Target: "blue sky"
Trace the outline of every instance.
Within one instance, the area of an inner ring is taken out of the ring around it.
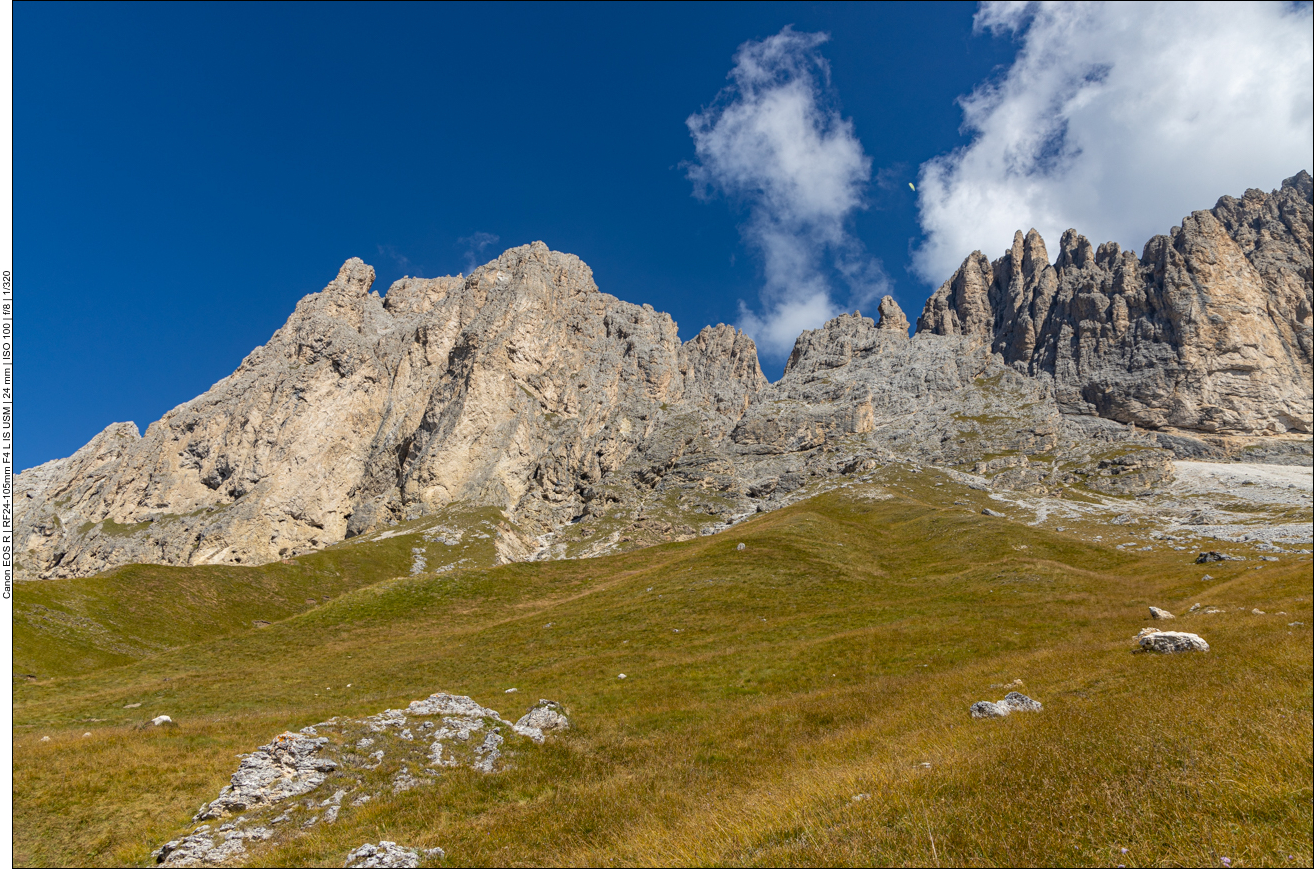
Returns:
[[[731,322],[764,331],[791,302],[794,280],[821,286],[825,312],[889,291],[914,319],[928,294],[974,246],[998,256],[1007,224],[1084,220],[1109,233],[1146,234],[1118,220],[1116,188],[1078,200],[1063,191],[1079,176],[1085,189],[1105,190],[1096,157],[1128,159],[1096,134],[1101,118],[1081,115],[1091,103],[1127,104],[1116,72],[1132,60],[1092,56],[1080,62],[1115,72],[1074,93],[1071,71],[1038,56],[1039,39],[1061,40],[1067,21],[966,4],[495,5],[17,4],[14,9],[14,213],[18,312],[17,467],[69,455],[110,422],[134,420],[141,428],[226,375],[284,321],[301,295],[322,289],[345,258],[358,255],[377,268],[379,292],[400,276],[453,274],[536,238],[587,261],[603,291],[672,313],[686,339],[708,323]],[[756,97],[726,76],[788,27],[805,37],[767,78],[789,85],[816,129],[780,133],[818,137],[849,156],[843,199],[818,223],[781,214],[770,185],[785,183],[729,138],[707,139],[738,106],[752,119]],[[1273,72],[1296,94],[1271,112],[1283,128],[1264,160],[1236,168],[1244,140],[1186,182],[1166,185],[1154,230],[1245,186],[1270,187],[1307,164],[1309,120],[1299,112],[1304,55]],[[1303,53],[1309,5],[1274,4],[1254,26],[1257,56],[1271,55],[1274,24]],[[799,277],[773,278],[769,225],[819,246]],[[1030,129],[1055,153],[1032,153],[1033,168],[1015,174],[1016,154],[1029,148],[1002,119],[1033,103]],[[984,190],[1009,208],[966,218],[959,204]],[[784,357],[762,332],[764,371],[778,378]],[[1057,114],[1071,141],[1042,134]],[[1107,15],[1094,23],[1116,37],[1125,23]],[[923,178],[936,196],[931,201],[907,188]],[[704,139],[692,137],[689,118],[702,113]],[[1211,25],[1236,37],[1236,21]]]

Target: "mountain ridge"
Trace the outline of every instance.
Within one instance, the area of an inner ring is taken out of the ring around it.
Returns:
[[[536,243],[512,249],[465,277],[398,280],[383,297],[372,291],[374,269],[352,257],[323,291],[304,297],[282,328],[209,391],[171,410],[140,434],[132,423],[113,423],[72,456],[25,471],[16,479],[19,578],[74,577],[133,562],[257,564],[301,554],[399,522],[489,505],[504,511],[496,542],[501,559],[573,557],[705,533],[784,502],[808,480],[848,474],[865,462],[922,461],[964,466],[1002,454],[1045,455],[1048,468],[1008,471],[1011,485],[1056,491],[1069,485],[1148,487],[1170,475],[1169,452],[1228,451],[1227,438],[1258,435],[1282,453],[1293,432],[1308,455],[1311,332],[1310,177],[1303,171],[1271,194],[1250,190],[1149,241],[1141,258],[1066,232],[1054,265],[1034,230],[993,263],[977,252],[927,301],[914,336],[894,299],[881,300],[879,323],[855,312],[800,334],[780,382],[765,380],[751,338],[728,325],[709,326],[682,343],[670,315],[602,293],[584,262]],[[1100,449],[1122,443],[1120,482],[1097,468]]]

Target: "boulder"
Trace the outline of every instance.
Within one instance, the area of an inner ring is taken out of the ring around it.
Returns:
[[[1158,607],[1150,606],[1149,608],[1150,614],[1152,619],[1159,620],[1172,619],[1176,617],[1171,613]]]
[[[534,740],[538,743],[542,743],[546,734],[569,729],[571,724],[561,703],[541,698],[532,708],[512,726],[515,731]]]
[[[1006,717],[1011,711],[1005,704],[991,701],[979,701],[971,705],[970,710],[971,716],[976,719],[997,718]]]
[[[1039,711],[1043,708],[1041,703],[1019,692],[1009,692],[1002,703],[1014,711]]]
[[[1173,631],[1161,631],[1147,628],[1142,630],[1137,639],[1138,644],[1143,650],[1164,653],[1171,653],[1197,651],[1209,651],[1210,647],[1201,637],[1193,633]]]
[[[970,715],[976,719],[1001,718],[1018,711],[1039,711],[1044,707],[1041,703],[1019,692],[1008,692],[1004,699],[998,702],[990,701],[978,701],[970,707]]]

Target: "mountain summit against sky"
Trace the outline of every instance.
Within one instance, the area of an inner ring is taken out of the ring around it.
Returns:
[[[782,380],[768,384],[750,338],[728,326],[709,327],[682,344],[671,316],[601,293],[585,263],[538,243],[512,249],[465,277],[398,280],[383,298],[371,290],[375,270],[353,257],[323,291],[304,297],[283,327],[208,392],[173,409],[140,435],[131,423],[112,424],[74,455],[25,471],[16,480],[19,574],[29,578],[83,575],[129,563],[268,563],[419,516],[491,508],[503,511],[495,541],[504,560],[585,555],[713,531],[743,516],[779,505],[808,479],[850,472],[865,462],[894,459],[963,465],[999,453],[1051,456],[1044,473],[1020,468],[1009,485],[1051,490],[1094,473],[1094,444],[1122,440],[1139,455],[1119,485],[1149,486],[1164,475],[1164,450],[1227,451],[1227,438],[1311,433],[1311,180],[1303,171],[1269,194],[1254,190],[1187,217],[1182,226],[1148,241],[1141,257],[1066,232],[1054,264],[1038,234],[1018,235],[1011,250],[993,264],[977,252],[928,300],[913,338],[894,299],[881,301],[881,322],[849,314],[799,336]],[[1116,422],[1164,431],[1157,440]]]

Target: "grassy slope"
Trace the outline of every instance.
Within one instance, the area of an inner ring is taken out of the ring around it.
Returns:
[[[18,684],[14,748],[15,860],[34,865],[141,863],[225,783],[242,753],[280,732],[339,714],[369,714],[441,690],[469,694],[513,719],[538,696],[565,702],[577,726],[568,736],[517,758],[514,769],[486,778],[467,771],[445,774],[436,786],[385,797],[261,854],[260,863],[339,865],[348,849],[381,838],[446,849],[452,864],[680,863],[1083,864],[1308,864],[1311,859],[1311,636],[1310,591],[1309,557],[1209,566],[1218,582],[1204,586],[1187,553],[1120,553],[1036,528],[932,505],[956,494],[907,474],[896,498],[877,502],[838,491],[756,519],[722,535],[590,561],[539,563],[379,582],[277,623],[77,676]],[[1182,617],[1172,626],[1204,634],[1213,652],[1178,656],[1130,654],[1149,603],[1182,613],[1196,600],[1228,609],[1223,615]],[[998,699],[1014,677],[1046,705],[1043,713],[977,723],[965,711],[977,699]],[[137,730],[129,722],[165,711],[181,723],[174,731]]]
[[[125,664],[171,648],[246,631],[304,612],[345,592],[411,572],[415,550],[423,553],[431,570],[457,564],[484,567],[498,563],[491,533],[503,514],[492,508],[457,507],[290,560],[252,567],[230,565],[183,568],[158,565],[130,565],[94,577],[23,583],[14,606],[14,674],[24,678],[67,676]],[[430,533],[436,528],[461,530],[461,541],[447,545]]]

